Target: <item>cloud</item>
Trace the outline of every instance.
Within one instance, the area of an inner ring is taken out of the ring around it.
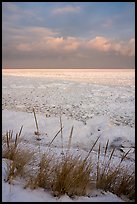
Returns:
[[[68,37],[64,42],[64,50],[67,51],[73,51],[78,49],[80,44],[81,44],[80,40],[76,38],[72,37]]]
[[[133,37],[132,39],[128,39],[130,40],[123,42],[125,41],[116,42],[112,42],[111,45],[110,50],[115,51],[115,52],[120,54],[124,56],[130,56],[128,57],[133,56],[135,56],[135,40]]]
[[[124,56],[135,56],[135,40],[136,39],[132,38],[127,41],[121,41],[117,42],[113,40],[100,36],[96,36],[96,37],[92,39],[87,42],[87,47],[91,49],[93,49],[104,52],[109,52],[111,51],[115,53],[116,54],[120,54]]]
[[[2,55],[5,62],[9,59],[15,63],[20,60],[23,64],[28,59],[30,62],[43,60],[43,66],[48,62],[53,65],[61,65],[63,60],[69,66],[77,61],[77,65],[81,66],[88,65],[90,67],[97,65],[102,66],[103,62],[109,67],[112,63],[115,64],[115,63],[124,65],[134,63],[135,49],[134,26],[134,10],[129,8],[124,11],[117,7],[114,11],[114,7],[110,9],[107,3],[104,16],[104,7],[97,6],[99,4],[82,3],[83,4],[77,3],[73,4],[68,2],[59,4],[37,2],[31,3],[3,2],[2,5]],[[93,33],[90,33],[91,29]]]
[[[51,52],[51,53],[55,52],[58,53],[62,53],[66,52],[66,53],[75,51],[76,50],[77,50],[80,43],[77,39],[70,37],[63,39],[63,37],[47,37],[43,36],[43,38],[38,38],[40,39],[34,42],[29,42],[29,39],[27,43],[17,43],[16,48],[17,50],[25,52],[35,52],[35,50],[43,51],[47,52]]]
[[[84,38],[69,36],[64,37],[59,30],[57,31],[53,29],[48,27],[32,26],[26,26],[14,25],[7,22],[3,26],[2,33],[3,31],[3,47],[2,49],[4,62],[7,62],[9,59],[9,67],[11,61],[15,63],[20,61],[22,64],[27,63],[36,65],[35,63],[42,61],[44,67],[46,62],[46,66],[57,67],[62,67],[64,66],[73,67],[73,63],[79,67],[85,66],[88,67],[96,67],[96,63],[99,66],[109,67],[113,63],[116,61],[124,67],[125,63],[129,65],[134,63],[135,49],[135,39],[131,38],[127,40],[115,40],[111,38],[104,36],[96,36],[92,38]],[[109,53],[106,55],[103,53]],[[100,58],[100,61],[97,59]],[[33,65],[30,66],[33,67]]]
[[[90,40],[88,43],[88,44],[91,48],[96,49],[100,51],[105,51],[105,52],[109,50],[111,45],[110,40],[107,39],[107,38],[100,36],[96,36],[95,38]]]
[[[33,52],[33,54],[36,50],[40,52],[42,51],[49,52],[54,52],[59,53],[75,51],[79,47],[80,43],[80,40],[74,37],[71,37],[69,36],[65,38],[61,37],[58,37],[59,33],[52,30],[48,28],[44,27],[36,27],[12,28],[9,27],[3,31],[5,34],[7,29],[9,34],[9,35],[4,37],[3,44],[3,50],[6,48],[11,46],[11,48],[17,50],[21,52]]]
[[[3,48],[12,46],[11,47],[13,50],[13,47],[17,50],[21,52],[30,52],[35,53],[36,50],[40,52],[42,51],[50,53],[62,54],[68,53],[72,53],[76,51],[80,52],[83,50],[91,51],[95,51],[104,53],[109,52],[113,52],[114,56],[119,54],[123,56],[135,56],[135,40],[136,39],[132,38],[127,41],[118,41],[104,37],[105,36],[97,36],[91,39],[85,39],[87,38],[82,39],[77,37],[73,37],[69,36],[64,38],[63,35],[59,37],[60,33],[58,32],[53,31],[53,30],[46,27],[38,27],[34,26],[36,27],[25,27],[20,29],[20,27],[18,28],[9,27],[7,28],[9,35],[5,36],[5,40],[3,40]],[[4,33],[6,33],[6,30],[4,30]]]
[[[53,37],[49,37],[44,40],[46,40],[46,44],[48,48],[53,49],[57,49],[61,48],[61,47],[64,43],[63,37],[55,37],[57,38]]]
[[[70,6],[66,6],[61,8],[56,8],[52,10],[52,13],[55,14],[61,14],[72,13],[76,13],[80,11],[82,9],[78,6],[74,6],[76,7]]]
[[[68,36],[64,38],[59,31],[57,32],[52,29],[47,27],[29,26],[24,27],[16,26],[11,26],[9,23],[8,26],[3,26],[3,49],[9,50],[10,45],[12,47],[10,48],[17,50],[21,52],[33,52],[33,53],[37,50],[41,52],[41,51],[50,52],[50,53],[55,52],[59,54],[70,53],[77,51],[81,52],[82,50],[103,52],[101,53],[111,52],[115,55],[119,54],[123,56],[135,56],[135,38],[132,38],[126,41],[116,40],[102,36],[97,36],[93,38],[89,39],[85,38],[81,39],[82,38],[76,37]]]

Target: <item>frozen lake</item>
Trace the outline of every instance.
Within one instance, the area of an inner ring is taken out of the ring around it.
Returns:
[[[33,106],[36,112],[45,116],[48,120],[54,118],[64,117],[64,121],[68,119],[68,123],[79,122],[77,127],[83,128],[84,125],[88,130],[83,130],[88,132],[92,125],[94,129],[86,134],[92,134],[93,141],[100,134],[104,135],[105,141],[111,136],[111,139],[122,145],[123,142],[126,143],[126,147],[134,147],[135,129],[135,85],[134,83],[135,79],[134,70],[80,70],[21,70],[17,70],[3,70],[2,91],[3,126],[3,131],[6,130],[6,124],[8,119],[4,117],[5,110],[11,111],[32,113]],[[87,140],[83,144],[83,148],[89,149]],[[86,136],[84,132],[81,136],[81,141],[83,141]],[[7,117],[8,113],[6,113],[6,117]]]
[[[40,147],[40,151],[43,152],[47,151],[48,146],[51,141],[60,128],[60,115],[64,127],[62,132],[63,136],[63,145],[64,151],[67,149],[69,136],[72,125],[74,128],[70,150],[73,154],[78,153],[84,157],[87,154],[98,137],[102,148],[101,157],[103,161],[104,146],[109,139],[109,145],[108,152],[115,148],[113,163],[118,162],[123,154],[130,150],[130,151],[124,163],[129,171],[134,170],[135,162],[135,70],[62,70],[22,70],[2,70],[2,136],[9,130],[13,130],[15,134],[23,124],[23,130],[21,144],[23,148],[28,148],[38,152],[38,144]],[[60,157],[62,150],[61,136],[59,135],[52,144],[50,151]],[[39,126],[41,140],[40,140],[39,145],[33,132],[36,131],[34,117],[32,111],[33,107],[35,108]],[[9,184],[3,182],[3,199],[6,200],[9,195]],[[97,159],[98,144],[94,148],[94,150],[91,155],[96,164]],[[94,196],[90,198],[93,203],[93,198],[99,201],[99,199],[106,201],[107,197],[109,196],[108,192],[104,197]],[[16,189],[16,185],[14,185],[14,195],[18,196]],[[43,192],[44,199],[49,198],[49,193],[45,197],[45,192]],[[119,198],[115,197],[114,200],[123,202]],[[112,194],[110,199],[108,200],[112,200]],[[24,188],[19,191],[22,192]],[[29,197],[25,199],[28,201]],[[37,199],[40,200],[41,196]],[[31,195],[29,191],[28,195]]]
[[[2,96],[2,109],[27,111],[28,112],[32,111],[32,107],[35,107],[36,111],[45,113],[51,116],[57,116],[58,114],[62,114],[68,117],[83,121],[85,123],[89,119],[95,116],[99,116],[106,115],[110,118],[111,122],[117,125],[123,125],[134,126],[135,118],[135,71],[130,69],[118,70],[114,69],[108,70],[65,70],[27,70],[20,69],[16,70],[4,70],[3,73],[2,87],[3,91]]]
[[[55,78],[68,80],[79,81],[94,83],[99,84],[121,85],[125,86],[126,85],[133,85],[134,87],[135,79],[135,70],[133,69],[3,69],[3,75],[22,76],[38,77]]]

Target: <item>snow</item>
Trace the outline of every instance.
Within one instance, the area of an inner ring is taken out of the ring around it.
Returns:
[[[106,193],[102,191],[94,191],[92,196],[91,197],[87,197],[81,196],[83,197],[78,197],[74,199],[69,198],[67,195],[62,196],[59,198],[54,197],[48,192],[40,188],[36,190],[26,189],[24,189],[22,184],[20,183],[22,182],[17,182],[13,185],[14,184],[9,184],[4,182],[6,165],[6,162],[3,158],[2,169],[2,202],[111,202],[124,202],[124,201],[115,195],[109,192]]]
[[[68,143],[71,127],[74,126],[71,147],[71,152],[80,152],[83,156],[87,154],[95,140],[100,136],[99,142],[103,148],[106,144],[107,140],[109,139],[109,150],[116,146],[115,159],[114,159],[117,163],[123,152],[127,152],[130,148],[131,150],[125,163],[134,167],[135,157],[135,97],[134,74],[134,70],[121,71],[107,71],[97,72],[92,71],[91,73],[87,72],[56,72],[47,73],[37,72],[37,77],[35,74],[30,76],[30,71],[24,72],[15,71],[11,73],[6,71],[5,73],[3,70],[2,91],[2,131],[3,135],[7,130],[13,130],[16,134],[22,125],[23,125],[21,145],[38,150],[37,149],[38,142],[40,145],[40,151],[44,152],[53,138],[60,128],[60,116],[61,116],[63,127],[63,144],[64,150],[68,148]],[[4,183],[5,172],[6,166],[4,158],[3,160],[3,169],[2,196],[3,202],[124,202],[124,200],[109,192],[105,192],[96,190],[88,197],[79,197],[72,199],[65,195],[57,199],[48,192],[40,188],[36,190],[24,189],[22,180],[17,181],[13,184]],[[58,155],[60,155],[62,148],[61,137],[59,134],[51,145],[51,150]],[[36,128],[32,108],[35,108],[37,117],[41,140],[37,142],[34,134]],[[98,145],[95,145],[93,157],[96,158]]]

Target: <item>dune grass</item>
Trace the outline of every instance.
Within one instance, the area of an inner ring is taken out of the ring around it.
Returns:
[[[39,187],[46,189],[50,189],[51,184],[52,174],[53,165],[51,165],[51,161],[53,164],[53,156],[52,156],[48,154],[45,153],[41,155],[41,158],[36,171],[34,175],[32,171],[29,177],[28,176],[28,181],[25,187],[30,187],[31,189],[35,189]]]
[[[121,172],[120,173],[117,177],[117,181],[115,182],[117,182],[112,190],[112,193],[113,191],[116,195],[120,196],[124,195],[131,200],[134,200],[135,198],[135,173],[134,171],[130,173],[129,174],[127,169],[125,169],[121,168]]]
[[[17,132],[14,139],[13,136],[13,131],[7,131],[4,137],[6,137],[7,138],[2,140],[5,141],[3,145],[3,149],[2,154],[3,158],[5,158],[9,160],[8,162],[7,160],[7,168],[5,181],[11,182],[16,176],[21,176],[23,177],[25,173],[25,168],[28,163],[32,160],[34,154],[35,153],[30,150],[19,147],[20,139],[21,134],[23,126],[22,126],[18,134]]]
[[[66,194],[71,197],[76,196],[74,195],[81,196],[87,195],[88,190],[92,187],[92,179],[90,175],[90,174],[92,170],[92,163],[90,162],[84,162],[80,155],[77,155],[75,156],[69,153],[70,154],[66,154],[61,161],[56,164],[54,171],[54,177],[52,187],[52,189],[54,196],[60,196],[64,194]]]
[[[123,164],[123,162],[126,158],[130,150],[129,150],[125,153],[124,153],[119,162],[116,166],[112,165],[112,159],[114,155],[115,149],[114,147],[107,158],[108,145],[109,141],[107,141],[104,153],[104,157],[103,162],[100,161],[100,157],[101,145],[99,145],[98,152],[97,171],[96,184],[96,188],[102,189],[105,191],[109,191],[119,196],[123,196],[124,194],[127,198],[131,199],[135,199],[135,175],[134,171],[131,173],[130,174],[128,170]]]
[[[131,200],[135,199],[135,172],[128,173],[127,169],[123,164],[123,162],[126,158],[130,150],[122,156],[120,161],[115,167],[113,164],[115,149],[113,148],[110,152],[108,147],[110,142],[108,140],[103,153],[104,157],[102,161],[101,144],[99,144],[97,155],[97,161],[93,160],[91,156],[92,152],[100,137],[100,136],[96,139],[91,148],[85,157],[79,154],[75,155],[70,151],[72,140],[73,131],[74,127],[71,128],[68,141],[68,145],[66,153],[63,147],[63,133],[62,131],[63,127],[61,117],[60,119],[60,128],[51,141],[48,146],[48,151],[43,154],[39,153],[41,154],[39,163],[34,174],[33,167],[27,176],[27,183],[25,187],[29,187],[33,189],[40,187],[48,190],[55,196],[59,197],[62,195],[66,194],[71,197],[78,196],[85,196],[91,193],[93,189],[101,189],[105,191],[109,191],[119,196],[123,196],[124,195]],[[24,148],[19,148],[20,138],[23,126],[22,126],[19,132],[15,135],[15,139],[13,139],[13,131],[7,131],[3,140],[4,141],[3,148],[3,157],[9,159],[10,162],[7,162],[7,175],[4,181],[10,182],[17,176],[25,177],[25,168],[33,158],[33,152]],[[59,134],[61,132],[61,138],[63,155],[62,153],[61,156],[53,155],[51,149],[51,145]],[[31,164],[35,167],[35,162]],[[96,175],[94,170],[96,169]]]
[[[26,169],[25,168],[29,163],[32,160],[33,154],[34,153],[29,150],[25,149],[26,150],[20,149],[20,150],[18,149],[15,154],[14,158],[12,160],[8,161],[7,162],[7,168],[5,181],[9,182],[10,184],[11,182],[14,178],[18,176],[23,177],[25,177],[26,173]]]
[[[13,138],[13,130],[6,131],[6,133],[3,138],[3,149],[2,153],[3,157],[9,159],[9,160],[13,160],[15,156],[17,151],[17,147],[20,141],[20,138],[23,126],[20,129],[19,133],[16,133],[15,138]]]

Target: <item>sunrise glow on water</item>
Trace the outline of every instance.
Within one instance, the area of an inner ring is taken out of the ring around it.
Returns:
[[[135,70],[133,69],[3,69],[2,71],[3,75],[21,76],[34,77],[41,77],[54,78],[77,81],[103,84],[118,85],[130,85],[134,86],[135,80]]]

